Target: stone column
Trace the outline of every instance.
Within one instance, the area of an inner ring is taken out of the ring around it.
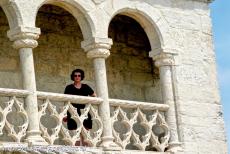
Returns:
[[[38,107],[36,91],[36,84],[34,67],[33,54],[33,48],[37,47],[38,43],[37,43],[36,39],[38,39],[40,33],[40,29],[37,28],[19,27],[18,28],[10,31],[8,31],[8,37],[12,40],[10,41],[14,41],[13,46],[15,49],[19,50],[21,67],[23,82],[23,90],[27,90],[31,93],[25,99],[25,108],[27,112],[29,120],[29,125],[27,130],[26,141],[27,142],[31,145],[36,145],[47,144],[43,138],[41,137],[41,133],[39,127],[40,118],[39,120],[38,117]]]
[[[160,75],[160,79],[162,96],[164,104],[165,104],[169,105],[169,109],[166,113],[166,120],[169,126],[171,136],[169,142],[169,149],[168,151],[176,152],[181,151],[181,143],[179,142],[178,129],[177,123],[176,108],[174,96],[173,80],[172,79],[173,76],[172,71],[172,67],[175,65],[174,62],[173,54],[169,53],[159,53],[153,56],[153,58],[154,61],[156,66],[159,67]]]
[[[114,139],[112,132],[112,126],[110,118],[110,108],[108,94],[108,88],[107,83],[106,70],[105,59],[110,55],[110,51],[109,50],[112,44],[112,40],[107,38],[104,39],[100,38],[95,38],[93,39],[88,41],[82,42],[82,47],[84,48],[87,53],[87,57],[93,59],[94,69],[95,78],[96,84],[96,90],[97,96],[103,99],[103,103],[100,104],[99,108],[99,112],[101,119],[102,117],[103,126],[102,143],[99,145],[105,149],[103,150],[120,150],[121,148],[113,141]]]

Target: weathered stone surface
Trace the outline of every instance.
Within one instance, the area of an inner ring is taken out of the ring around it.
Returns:
[[[213,45],[210,14],[209,7],[206,0],[194,0],[189,1],[185,0],[155,0],[138,1],[128,0],[110,1],[106,0],[95,5],[94,1],[85,0],[73,1],[73,3],[64,3],[68,0],[64,0],[56,3],[62,7],[67,9],[70,13],[62,9],[49,5],[43,6],[39,9],[44,0],[31,1],[25,0],[18,0],[8,4],[3,0],[0,4],[5,10],[0,9],[0,87],[7,88],[15,88],[22,89],[22,80],[20,67],[19,52],[11,47],[12,44],[7,37],[6,32],[19,26],[32,27],[36,26],[41,29],[41,34],[38,40],[39,46],[33,50],[35,66],[37,90],[44,91],[62,93],[66,85],[72,82],[69,76],[72,70],[76,68],[81,68],[85,70],[86,75],[85,82],[91,86],[96,90],[92,60],[86,58],[86,54],[81,47],[81,41],[89,39],[92,37],[105,38],[109,37],[113,39],[113,43],[110,55],[106,60],[107,78],[110,98],[126,99],[161,103],[163,99],[159,73],[159,69],[155,67],[148,55],[150,51],[176,53],[175,59],[176,64],[173,68],[172,80],[173,84],[173,94],[176,105],[176,110],[178,130],[184,153],[188,154],[201,153],[226,154],[227,150],[226,139],[218,86],[215,56]],[[78,20],[71,16],[71,12]],[[114,16],[120,13],[123,15]],[[73,8],[68,6],[73,4]],[[107,153],[116,153],[114,152],[104,152]],[[14,5],[18,7],[10,7]],[[125,153],[132,153],[128,151]]]

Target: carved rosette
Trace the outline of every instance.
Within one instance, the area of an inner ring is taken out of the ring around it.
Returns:
[[[155,61],[155,65],[158,67],[165,66],[170,66],[175,65],[175,60],[174,62],[173,54],[167,53],[160,53],[160,54],[153,56],[153,60]]]

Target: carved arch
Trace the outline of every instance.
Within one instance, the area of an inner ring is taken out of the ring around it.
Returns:
[[[93,19],[88,15],[88,11],[93,10],[95,7],[94,3],[89,1],[87,3],[82,0],[78,1],[74,0],[61,0],[63,1],[55,0],[40,0],[40,2],[37,6],[36,11],[36,16],[40,7],[45,4],[49,4],[61,7],[62,8],[69,12],[70,14],[74,16],[76,20],[77,20],[82,32],[84,40],[86,40],[92,37],[95,33],[95,28]]]
[[[0,2],[0,4],[3,8],[7,16],[10,25],[10,29],[17,29],[17,27],[35,27],[37,13],[40,7],[45,4],[49,4],[58,6],[64,9],[74,16],[78,22],[79,25],[81,29],[83,36],[84,39],[86,40],[94,36],[95,32],[94,19],[87,13],[90,11],[95,9],[95,3],[89,0],[45,0],[27,1],[26,4],[24,0],[11,1],[9,0],[5,0]]]
[[[4,0],[0,1],[0,8],[1,6],[5,14],[8,21],[8,22],[10,29],[13,29],[19,25],[21,25],[22,21],[21,18],[22,20],[21,15],[19,9],[19,8],[16,2],[12,2],[9,0]]]
[[[110,22],[113,18],[115,16],[119,14],[128,16],[136,20],[142,27],[146,33],[148,37],[151,46],[151,50],[153,51],[157,50],[158,51],[162,51],[162,49],[171,48],[172,40],[171,36],[169,34],[169,26],[168,24],[162,15],[159,10],[146,3],[142,2],[127,0],[122,0],[122,2],[119,2],[121,0],[115,1],[113,1],[115,2],[107,5],[112,5],[111,7],[107,6],[107,8],[113,8],[109,10],[105,9],[104,7],[106,13],[110,12],[111,17],[106,23],[104,29],[106,29],[107,31],[104,31],[104,35],[108,36],[108,27],[109,27]]]

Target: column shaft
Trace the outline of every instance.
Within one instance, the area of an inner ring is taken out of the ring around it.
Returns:
[[[21,48],[19,49],[20,55],[21,67],[23,79],[23,88],[31,92],[31,94],[26,97],[25,102],[25,108],[27,112],[29,120],[29,124],[26,139],[26,141],[32,144],[46,144],[45,140],[41,137],[41,134],[39,128],[39,122],[40,120],[38,118],[38,107],[36,91],[36,82],[35,77],[34,64],[33,57],[32,48]]]
[[[117,145],[113,143],[112,127],[110,117],[110,109],[108,95],[107,79],[106,74],[105,58],[95,58],[93,59],[94,65],[95,79],[96,81],[97,95],[102,98],[103,98],[103,102],[99,107],[99,113],[102,119],[103,123],[103,131],[102,142],[101,146],[105,148],[110,149],[116,147],[117,147]]]
[[[176,117],[175,105],[174,100],[172,82],[172,77],[171,66],[161,66],[160,69],[160,79],[162,91],[162,96],[164,104],[165,104],[169,105],[169,109],[166,113],[166,120],[168,124],[170,127],[170,134],[171,132],[170,142],[178,142],[177,124]]]
[[[112,132],[112,127],[110,116],[110,107],[108,95],[108,89],[107,82],[106,69],[105,60],[110,54],[109,48],[110,49],[112,44],[112,40],[108,38],[98,38],[96,37],[82,42],[82,46],[87,53],[87,57],[93,59],[94,66],[94,70],[97,92],[96,90],[97,95],[103,99],[103,101],[99,106],[99,114],[102,119],[103,127],[102,141],[100,145],[104,150],[113,151],[117,150],[121,150],[121,147],[120,147],[113,141],[114,139]]]
[[[160,76],[161,88],[163,103],[169,105],[169,108],[165,115],[167,123],[168,123],[170,130],[170,137],[168,151],[173,152],[181,151],[181,144],[179,141],[178,133],[177,118],[175,102],[174,97],[173,77],[172,66],[175,65],[173,55],[169,53],[159,53],[153,57],[153,60],[155,60],[155,64],[158,68],[159,67],[160,72]]]

